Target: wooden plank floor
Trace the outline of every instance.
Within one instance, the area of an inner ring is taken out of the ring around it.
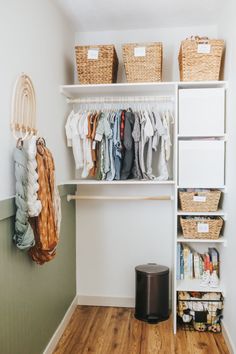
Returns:
[[[203,333],[195,332],[179,331],[175,337],[172,331],[172,324],[171,319],[156,325],[152,325],[136,320],[133,315],[134,309],[90,306],[78,306],[56,348],[53,354],[83,354],[87,353],[106,354],[172,354],[229,354],[222,334]]]

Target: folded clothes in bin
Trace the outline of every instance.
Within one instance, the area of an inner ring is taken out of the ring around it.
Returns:
[[[223,297],[221,293],[213,293],[191,292],[178,292],[178,302],[177,307],[178,323],[180,327],[186,330],[206,331],[215,332],[221,332],[221,323],[223,308]]]

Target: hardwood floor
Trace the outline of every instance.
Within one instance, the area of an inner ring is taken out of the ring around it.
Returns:
[[[157,325],[152,325],[136,320],[133,315],[134,309],[121,308],[82,306],[78,306],[56,348],[53,354],[83,354],[87,353],[106,354],[170,354],[229,354],[222,334],[203,333],[195,332],[179,331],[175,337],[172,331],[172,323],[170,319]]]

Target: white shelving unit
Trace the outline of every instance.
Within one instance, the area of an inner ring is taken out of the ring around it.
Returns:
[[[179,142],[185,140],[198,139],[202,136],[186,135],[179,133],[179,92],[183,89],[211,89],[221,88],[226,91],[228,84],[224,81],[211,81],[209,82],[168,82],[146,83],[132,83],[100,85],[64,85],[60,86],[60,93],[67,98],[68,103],[73,103],[73,100],[85,100],[89,98],[115,97],[124,96],[129,98],[136,97],[136,99],[151,96],[161,96],[168,95],[173,98],[175,115],[175,123],[173,135],[173,176],[172,180],[166,181],[143,181],[137,180],[115,181],[102,181],[82,179],[71,180],[65,183],[71,185],[147,185],[170,186],[174,195],[173,208],[173,244],[174,252],[172,273],[173,285],[172,283],[173,315],[173,329],[175,334],[177,330],[177,315],[176,311],[177,299],[177,291],[213,291],[226,292],[221,280],[221,282],[218,288],[204,288],[200,286],[200,280],[185,280],[177,281],[176,277],[177,251],[177,243],[199,244],[208,246],[216,243],[219,246],[226,245],[226,239],[222,236],[217,240],[207,240],[185,239],[178,233],[178,218],[182,215],[210,215],[221,216],[226,219],[226,212],[223,208],[216,212],[208,213],[200,213],[182,212],[178,207],[178,189],[187,187],[178,180],[179,173],[178,168],[179,155],[178,146]],[[226,142],[227,136],[224,131],[221,135],[212,135],[207,138],[217,138]],[[225,181],[217,187],[225,192],[226,190]],[[203,188],[211,188],[211,185],[207,184]],[[194,185],[192,188],[196,188],[203,187]]]
[[[138,96],[164,94],[172,92],[173,93],[177,93],[176,89],[187,88],[213,88],[217,87],[221,88],[227,85],[226,81],[210,81],[206,82],[167,82],[145,83],[125,83],[109,84],[87,85],[60,85],[60,93],[69,99],[74,99],[92,97],[104,97],[125,95],[132,96]]]
[[[217,240],[204,239],[200,239],[184,238],[179,231],[179,216],[221,216],[225,221],[227,218],[227,214],[224,208],[214,212],[184,212],[179,209],[178,200],[178,190],[184,188],[190,188],[182,183],[179,177],[179,167],[177,162],[176,164],[176,188],[175,195],[177,199],[175,206],[174,220],[175,230],[174,261],[175,262],[174,271],[174,295],[173,293],[174,301],[173,315],[174,321],[174,331],[176,334],[177,328],[177,295],[178,291],[214,292],[222,292],[225,297],[225,287],[221,278],[218,288],[206,287],[201,286],[201,282],[199,279],[185,280],[177,280],[177,247],[178,243],[184,243],[190,245],[190,247],[199,246],[202,250],[206,245],[206,251],[208,247],[218,246],[218,251],[221,246],[227,246],[227,241],[222,234]],[[177,130],[177,134],[175,142],[176,144],[176,158],[179,162],[179,149],[178,151],[179,142],[183,141],[200,140],[200,139],[213,141],[213,139],[227,141],[227,135],[225,131],[225,117],[221,117],[224,119],[224,131],[219,135],[210,134],[207,137],[202,134],[194,135],[194,132],[190,135],[181,134],[179,131],[180,109],[178,105]],[[225,95],[227,87],[227,82],[204,83],[203,86],[196,86],[199,88],[214,89],[219,88],[224,89]],[[192,89],[196,88],[195,83],[189,83],[185,85],[178,85],[178,91],[182,89]],[[204,186],[200,185],[191,185],[191,188],[204,188],[208,189],[213,187],[208,181]],[[225,178],[221,185],[214,185],[214,188],[220,189],[224,192],[226,192]],[[179,105],[179,94],[177,94],[177,101]],[[188,166],[191,171],[191,162]],[[225,169],[225,165],[221,167]]]

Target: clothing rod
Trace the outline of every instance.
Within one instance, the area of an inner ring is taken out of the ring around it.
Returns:
[[[173,97],[171,96],[126,96],[120,97],[116,96],[114,97],[91,97],[85,98],[67,99],[67,103],[78,103],[82,104],[95,103],[121,103],[130,102],[128,103],[137,102],[153,102],[158,101],[173,102]]]
[[[67,200],[68,202],[72,200],[135,200],[157,201],[169,201],[174,199],[173,196],[168,195],[154,196],[89,196],[71,195],[67,195]]]

